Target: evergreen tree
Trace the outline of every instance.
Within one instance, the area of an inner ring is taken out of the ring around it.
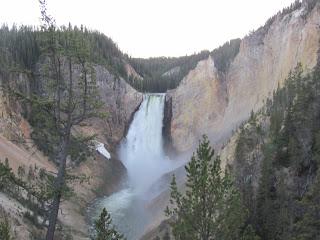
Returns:
[[[116,231],[112,225],[112,220],[110,215],[104,207],[99,217],[100,218],[95,221],[95,227],[96,235],[94,239],[95,240],[120,240],[124,239],[123,235],[122,235]]]
[[[170,236],[169,231],[166,231],[164,236],[163,239],[164,240],[170,240],[171,239]]]
[[[18,169],[18,175],[21,180],[24,176],[25,174],[25,168],[23,166],[19,166]]]
[[[12,236],[11,238],[10,230],[10,226],[9,221],[5,215],[4,217],[0,222],[0,239],[3,240],[13,240]]]
[[[310,190],[303,198],[300,202],[300,204],[304,211],[302,218],[295,224],[295,232],[296,236],[295,236],[294,240],[320,240],[320,169],[318,172],[315,182]]]
[[[166,211],[166,215],[171,218],[171,223],[175,239],[180,240],[193,240],[198,239],[202,240],[215,239],[220,239],[227,240],[240,238],[241,227],[243,223],[246,211],[242,208],[239,193],[235,188],[228,172],[222,173],[220,165],[220,157],[214,157],[214,150],[210,147],[208,138],[205,135],[197,150],[186,167],[187,176],[186,191],[185,195],[178,191],[177,184],[174,176],[171,184],[171,198],[170,200],[171,208],[167,207]]]
[[[258,236],[256,234],[253,227],[251,226],[253,225],[248,225],[243,232],[241,238],[241,240],[260,240],[262,239]]]
[[[67,156],[72,155],[72,146],[73,144],[72,131],[75,126],[80,124],[87,119],[101,116],[99,110],[102,105],[98,98],[97,87],[93,73],[88,78],[88,74],[92,68],[89,57],[89,50],[88,41],[83,39],[84,35],[79,33],[78,29],[73,29],[70,23],[67,28],[61,29],[57,28],[55,21],[47,12],[46,0],[39,0],[41,9],[42,21],[42,32],[44,36],[43,40],[44,44],[43,53],[47,57],[46,74],[42,73],[45,80],[46,96],[37,95],[28,100],[40,111],[40,114],[50,120],[53,131],[56,135],[57,143],[55,154],[55,161],[58,165],[58,173],[54,180],[51,207],[49,215],[49,224],[46,236],[46,240],[53,240],[57,222],[61,199],[65,196],[66,191],[66,183],[68,176],[66,169]],[[76,65],[80,65],[81,72],[80,76],[75,74]],[[68,73],[63,75],[63,69]],[[63,43],[60,42],[63,38]]]

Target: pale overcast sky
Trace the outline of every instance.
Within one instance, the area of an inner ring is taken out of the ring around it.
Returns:
[[[290,5],[295,0],[47,0],[49,12],[56,20],[59,25],[70,22],[74,25],[84,24],[91,29],[99,30],[113,39],[124,52],[134,57],[169,56],[179,56],[198,52],[204,49],[212,50],[230,39],[244,36],[250,31],[258,28],[270,17],[283,8]],[[0,23],[40,25],[40,14],[38,0],[0,0]]]

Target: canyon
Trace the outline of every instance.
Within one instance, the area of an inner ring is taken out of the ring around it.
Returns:
[[[158,144],[163,144],[165,153],[159,154],[165,159],[167,154],[173,162],[186,161],[194,150],[202,134],[207,134],[221,156],[223,167],[234,164],[236,141],[239,136],[238,127],[249,119],[251,112],[258,112],[273,95],[275,91],[283,86],[288,74],[301,64],[304,73],[311,72],[319,63],[320,41],[320,2],[311,3],[311,1],[304,0],[300,7],[286,13],[278,13],[262,27],[241,39],[239,51],[226,69],[220,70],[212,54],[198,62],[183,78],[177,88],[168,90],[162,98],[161,107],[162,113],[157,112],[157,116],[162,119],[163,113],[163,125],[157,135]],[[119,146],[123,146],[123,140],[133,140],[136,136],[131,136],[130,129],[140,108],[148,109],[144,101],[145,95],[132,87],[125,79],[101,64],[94,64],[93,70],[99,92],[99,98],[103,103],[103,112],[108,113],[105,119],[93,118],[78,126],[73,130],[87,136],[95,134],[95,140],[103,144],[112,156],[109,160],[95,150],[91,158],[76,165],[69,163],[68,168],[72,174],[80,175],[84,174],[91,177],[90,182],[82,184],[76,183],[72,185],[76,193],[72,198],[63,202],[59,219],[63,227],[62,234],[71,234],[74,239],[88,239],[89,229],[86,208],[97,201],[121,193],[124,179],[130,179],[130,174],[139,175],[140,172],[130,172],[134,163],[125,161],[126,157],[119,155]],[[56,165],[36,147],[30,136],[33,130],[28,122],[21,105],[13,100],[4,92],[0,90],[0,160],[8,159],[13,172],[17,173],[19,166],[38,166],[53,172],[57,171]],[[168,189],[163,189],[145,203],[147,211],[153,214],[153,218],[139,234],[148,232],[143,239],[152,239],[160,233],[159,227],[165,218],[163,212],[169,198]],[[0,205],[8,212],[13,212],[11,222],[19,221],[19,226],[15,229],[16,239],[30,239],[34,226],[24,223],[20,204],[1,194]],[[40,86],[43,81],[37,74],[35,79],[27,73],[12,73],[0,77],[1,82],[9,81],[12,88],[22,89],[27,94],[31,92],[35,80]],[[132,77],[137,81],[144,81],[144,76],[127,61],[125,67],[127,75]],[[152,179],[151,183],[162,177],[162,184],[169,184],[172,172],[167,173],[169,167],[159,175],[151,173],[157,179]],[[185,177],[180,167],[174,171],[177,175],[180,186],[184,184]],[[174,66],[163,74],[165,76],[176,73],[180,67]],[[80,76],[80,70],[75,65],[73,75]],[[43,62],[38,61],[36,72],[40,72]],[[143,144],[147,145],[143,137],[135,132]],[[143,134],[145,130],[143,123],[138,130]],[[140,158],[146,152],[138,153]],[[140,179],[139,187],[145,181]],[[159,134],[164,136],[159,141]]]

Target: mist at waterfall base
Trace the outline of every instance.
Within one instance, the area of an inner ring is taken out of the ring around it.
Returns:
[[[165,95],[161,94],[157,95],[145,95],[144,100],[138,112],[137,112],[131,125],[125,140],[120,148],[120,159],[122,160],[128,171],[129,182],[134,189],[140,194],[144,192],[164,173],[171,169],[172,162],[165,155],[163,149],[162,127],[163,125],[163,112]]]
[[[145,209],[146,204],[154,197],[169,186],[163,186],[160,181],[161,177],[165,174],[180,166],[179,162],[172,161],[164,154],[162,134],[165,94],[145,94],[139,110],[135,114],[126,137],[122,142],[119,149],[119,156],[127,170],[128,177],[126,187],[122,190],[107,197],[98,200],[91,208],[94,212],[93,216],[97,218],[103,206],[110,212],[116,229],[123,233],[128,240],[135,240],[141,237],[152,218]]]

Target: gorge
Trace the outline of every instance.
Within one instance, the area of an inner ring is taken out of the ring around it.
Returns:
[[[316,0],[302,0],[295,3],[271,17],[265,25],[241,39],[234,39],[214,50],[176,58],[163,57],[146,59],[133,58],[120,51],[115,43],[103,34],[76,27],[57,29],[59,47],[69,49],[63,44],[74,35],[76,45],[82,40],[86,48],[81,48],[80,54],[70,55],[67,50],[58,52],[60,79],[66,82],[71,78],[81,82],[85,75],[91,88],[96,88],[94,95],[97,105],[101,105],[101,116],[93,116],[72,128],[72,144],[67,160],[67,170],[70,176],[88,177],[89,181],[67,183],[74,194],[68,195],[62,202],[57,239],[89,239],[94,221],[105,206],[110,213],[116,228],[130,240],[163,238],[169,227],[163,211],[168,203],[170,195],[169,187],[172,174],[176,174],[178,186],[183,189],[185,182],[184,162],[189,161],[202,135],[206,134],[220,157],[222,169],[231,171],[250,215],[247,221],[263,240],[288,239],[299,232],[298,226],[309,210],[303,206],[304,201],[317,200],[314,193],[318,177],[320,144],[318,75],[320,47],[320,2]],[[36,175],[35,180],[30,180],[28,176],[44,168],[50,176],[55,176],[58,166],[55,157],[59,142],[47,115],[39,110],[38,106],[16,98],[10,90],[16,90],[27,96],[29,100],[35,97],[65,95],[66,89],[52,93],[49,75],[55,76],[47,55],[41,52],[47,39],[45,32],[26,27],[14,30],[4,26],[0,30],[0,161],[4,166],[6,158],[13,174],[21,174],[21,169],[30,174],[20,175],[20,179],[32,185],[43,186],[37,181],[41,178]],[[43,236],[46,226],[40,224],[46,215],[34,208],[39,203],[34,196],[27,198],[25,193],[16,196],[10,191],[21,188],[0,175],[6,187],[0,190],[0,214],[8,215],[9,221],[14,228],[11,232],[16,239],[28,240]],[[87,61],[84,68],[79,59],[87,55]],[[265,206],[270,207],[273,216],[268,215]],[[100,151],[91,143],[99,143]],[[35,216],[31,222],[25,215]],[[264,230],[263,221],[270,223]],[[75,61],[68,65],[68,59]]]

